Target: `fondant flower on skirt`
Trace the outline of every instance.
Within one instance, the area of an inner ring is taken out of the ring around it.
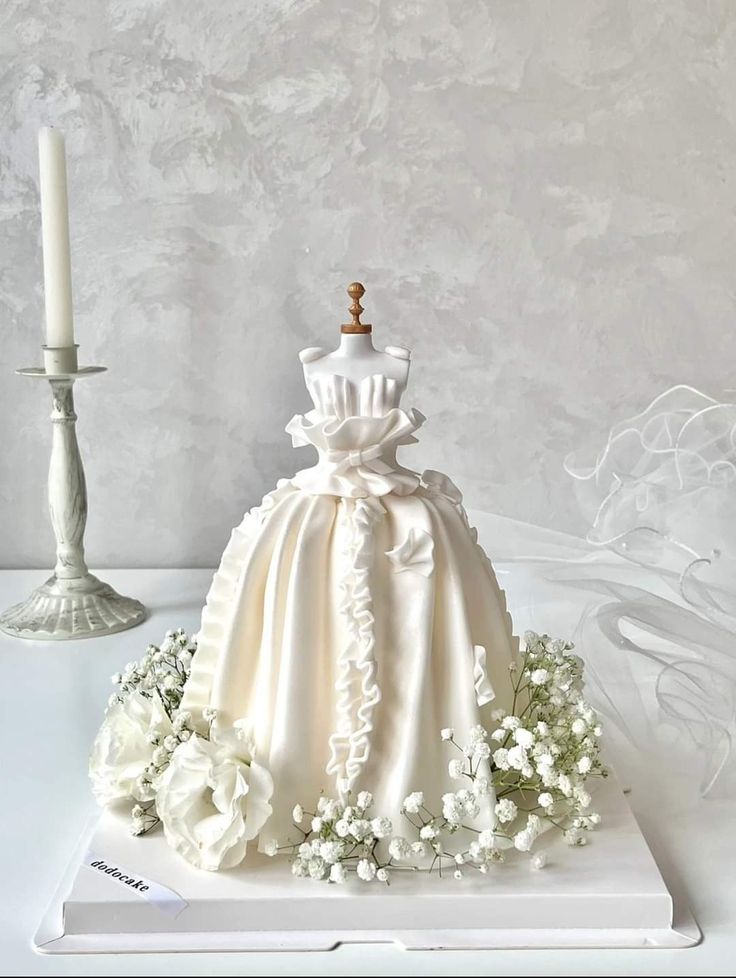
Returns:
[[[387,551],[386,555],[393,566],[394,572],[399,573],[409,571],[428,577],[432,574],[434,567],[433,555],[434,543],[431,535],[425,530],[419,527],[412,527],[403,542],[391,550]]]
[[[140,801],[147,801],[139,780],[150,763],[154,749],[153,739],[165,737],[172,732],[172,727],[158,694],[144,695],[140,692],[134,691],[121,700],[114,701],[108,709],[104,720],[94,742],[89,763],[89,771],[93,792],[99,804],[104,806],[120,800],[133,798]]]
[[[177,747],[160,782],[156,797],[156,806],[168,843],[182,856],[197,867],[213,871],[235,867],[245,858],[247,843],[257,835],[271,813],[270,798],[273,792],[273,782],[268,771],[254,761],[254,743],[248,722],[241,720],[227,728],[215,721],[211,727],[209,741],[195,734]]]

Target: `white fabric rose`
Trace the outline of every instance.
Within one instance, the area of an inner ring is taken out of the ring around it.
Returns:
[[[256,837],[272,812],[269,801],[273,792],[273,781],[268,771],[253,760],[254,744],[248,724],[241,720],[226,729],[215,721],[210,730],[210,741],[195,735],[176,749],[162,778],[156,796],[156,806],[168,843],[190,863],[200,868],[213,871],[235,867],[245,858],[248,841]]]
[[[103,807],[117,801],[133,798],[140,801],[150,800],[142,797],[140,787],[135,783],[151,762],[154,749],[148,735],[158,734],[160,739],[172,733],[172,727],[158,694],[146,696],[135,690],[122,700],[114,702],[109,708],[92,747],[89,764],[89,773],[95,798]]]

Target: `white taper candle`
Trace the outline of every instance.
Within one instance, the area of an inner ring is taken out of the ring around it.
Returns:
[[[39,156],[46,324],[46,344],[54,348],[74,345],[73,318],[65,149],[63,134],[53,128],[45,127],[39,131]]]

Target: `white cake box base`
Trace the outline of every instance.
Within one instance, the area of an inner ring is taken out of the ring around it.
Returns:
[[[329,950],[343,943],[395,943],[407,949],[458,949],[562,947],[688,947],[699,942],[700,932],[685,907],[675,905],[620,789],[612,778],[596,791],[596,806],[605,819],[585,849],[568,848],[558,836],[547,843],[548,867],[533,872],[526,858],[512,858],[484,876],[470,872],[461,880],[396,871],[389,886],[352,882],[343,886],[293,879],[286,858],[269,859],[253,852],[243,867],[215,875],[188,867],[166,844],[160,832],[138,840],[128,835],[126,820],[106,812],[81,845],[33,942],[44,953],[283,950]],[[82,864],[87,850],[115,866],[173,889],[188,905],[174,918],[123,884]]]

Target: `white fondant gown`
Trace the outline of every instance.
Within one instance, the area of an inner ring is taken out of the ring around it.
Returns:
[[[448,760],[461,755],[440,741],[439,729],[452,726],[460,743],[481,719],[481,706],[508,706],[509,664],[517,647],[502,591],[462,507],[460,493],[446,476],[430,470],[420,476],[396,463],[396,447],[412,443],[424,417],[399,407],[400,389],[394,380],[375,374],[358,386],[337,374],[316,376],[308,386],[315,410],[293,418],[287,427],[295,446],[311,444],[320,452],[317,465],[279,483],[233,532],[204,607],[198,647],[182,705],[196,716],[209,705],[232,721],[245,716],[253,722],[259,762],[269,767],[274,780],[273,813],[260,838],[284,842],[295,837],[291,814],[297,801],[311,811],[322,791],[335,798],[342,792],[368,790],[375,796],[374,813],[392,818],[396,832],[402,833],[401,803],[409,791],[424,790],[428,805],[439,815],[441,794],[462,786],[448,777]],[[488,826],[493,797],[488,797],[478,823]]]

